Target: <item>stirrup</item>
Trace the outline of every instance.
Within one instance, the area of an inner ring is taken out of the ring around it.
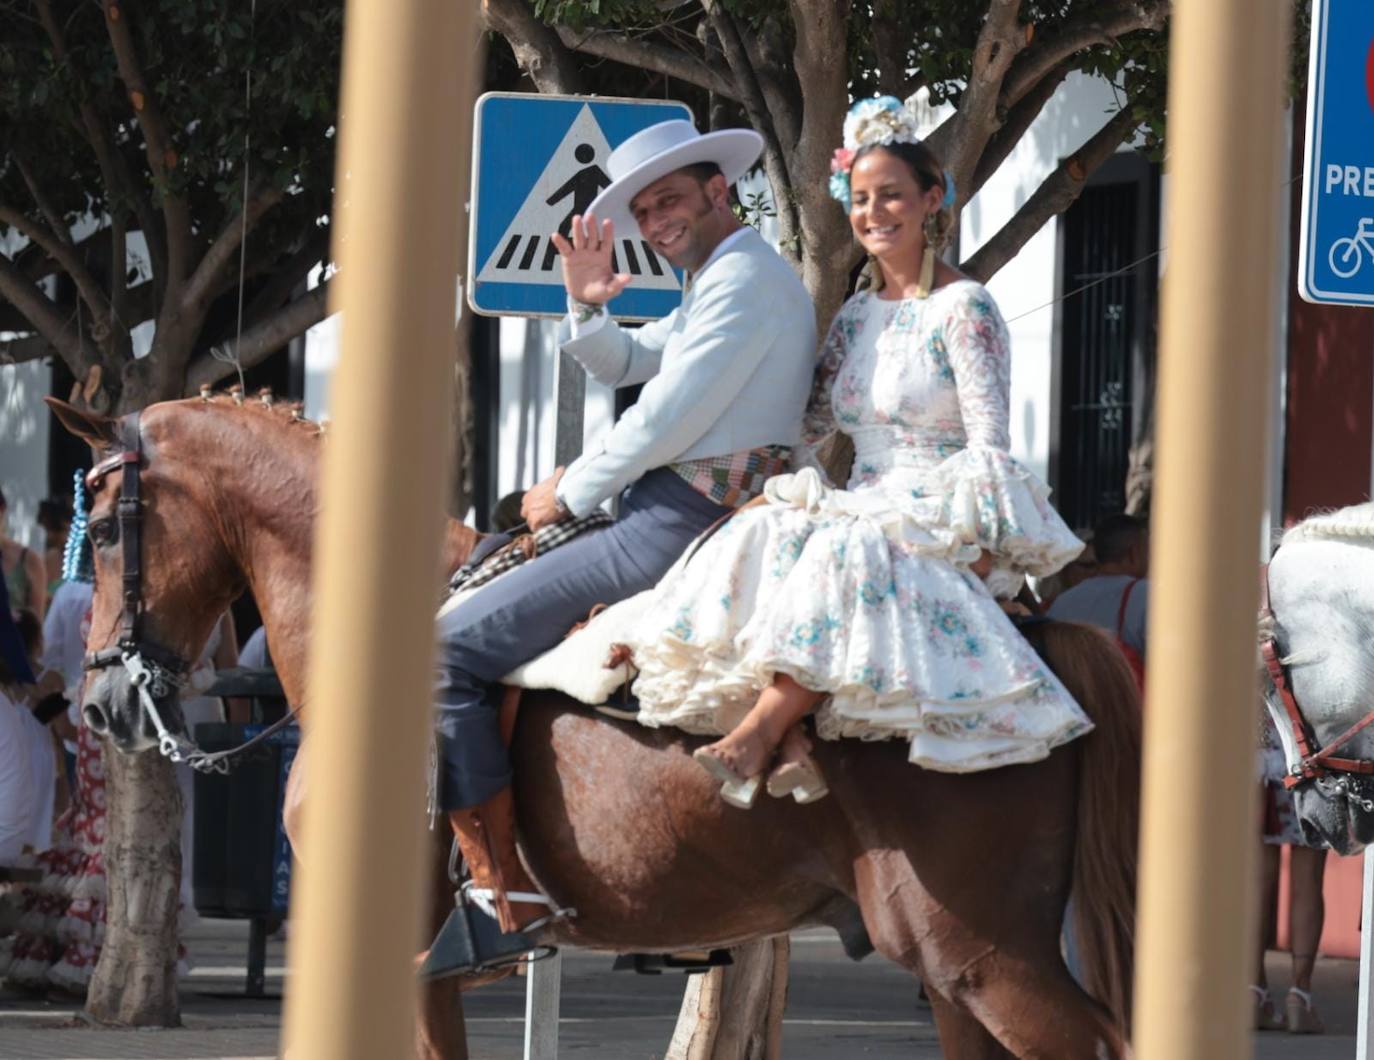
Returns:
[[[551,912],[523,926],[516,933],[524,935],[537,931],[555,922],[577,917],[576,908],[557,906],[551,898],[539,892],[509,891],[504,893],[507,901],[513,903],[544,905]],[[467,880],[460,886],[459,899],[460,904],[471,904],[492,920],[500,923],[496,904],[497,896],[493,889],[477,887],[473,880]]]
[[[502,933],[497,921],[481,912],[475,905],[458,904],[451,912],[433,941],[417,974],[421,980],[432,980],[458,975],[468,975],[524,963],[550,956],[557,950],[553,947],[540,944],[524,933]]]

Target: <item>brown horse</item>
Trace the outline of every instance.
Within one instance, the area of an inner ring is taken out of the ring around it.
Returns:
[[[607,720],[556,694],[529,695],[516,727],[513,751],[521,847],[536,879],[559,904],[579,910],[546,941],[622,951],[658,952],[728,946],[822,922],[852,934],[855,907],[878,951],[921,976],[930,991],[946,1057],[1110,1057],[1124,1055],[1131,965],[1139,756],[1138,702],[1129,672],[1112,642],[1087,627],[1046,623],[1031,634],[1098,728],[1039,763],[956,777],[912,767],[898,743],[822,743],[816,750],[833,796],[809,806],[768,798],[747,813],[725,805],[691,755],[698,738]],[[183,657],[193,657],[219,614],[247,587],[258,601],[285,690],[292,702],[303,704],[312,522],[316,504],[317,429],[278,408],[214,397],[152,406],[140,418],[144,636]],[[115,507],[120,475],[111,473],[97,488],[91,518],[98,576],[90,648],[97,652],[116,640],[123,564]],[[124,752],[149,748],[155,735],[126,671],[109,667],[88,684],[83,711]],[[461,1047],[443,1020],[461,1012],[443,982],[426,987],[430,1010],[421,1035],[430,1056]],[[53,403],[67,428],[105,451],[127,447],[115,422]],[[1071,890],[1087,984],[1096,1001],[1075,984],[1060,958],[1060,926]],[[456,526],[449,534],[453,561],[474,542]],[[174,689],[161,706],[170,726],[178,723]],[[436,862],[437,917],[449,898]]]

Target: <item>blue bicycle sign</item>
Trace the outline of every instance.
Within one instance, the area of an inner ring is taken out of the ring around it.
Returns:
[[[1374,262],[1374,217],[1361,218],[1355,235],[1339,239],[1332,243],[1329,255],[1329,264],[1332,272],[1339,278],[1346,279],[1354,276],[1364,264],[1364,255],[1368,254],[1371,262]]]
[[[1374,306],[1374,177],[1374,3],[1369,0],[1314,0],[1312,25],[1298,291],[1305,300],[1327,304]]]

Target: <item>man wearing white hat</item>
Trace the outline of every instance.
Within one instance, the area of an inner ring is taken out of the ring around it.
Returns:
[[[477,887],[494,896],[499,928],[471,906],[458,910],[436,943],[425,970],[430,976],[466,971],[529,951],[529,934],[552,907],[527,877],[516,855],[508,757],[500,737],[494,691],[501,676],[556,644],[594,605],[624,599],[655,584],[700,532],[762,491],[765,479],[785,470],[790,447],[798,441],[817,348],[813,303],[794,271],[754,230],[740,223],[731,209],[728,188],[755,164],[763,139],[750,129],[701,134],[687,121],[670,121],[645,129],[618,146],[607,162],[611,182],[571,228],[570,240],[555,234],[571,309],[560,334],[561,345],[598,381],[617,388],[643,384],[642,394],[608,434],[569,466],[528,491],[521,510],[531,530],[589,512],[623,492],[618,520],[607,529],[580,538],[516,569],[441,618],[436,698],[442,749],[440,793]],[[631,281],[610,268],[614,234],[635,228],[655,252],[686,273],[682,305],[664,318],[631,332],[611,321],[605,308]]]

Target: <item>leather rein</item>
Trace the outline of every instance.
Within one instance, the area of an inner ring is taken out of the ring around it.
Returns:
[[[116,506],[123,565],[120,618],[115,646],[85,655],[82,669],[89,672],[120,666],[125,669],[158,733],[160,753],[174,762],[183,762],[199,772],[227,774],[234,759],[267,740],[296,720],[297,708],[290,708],[284,716],[240,746],[212,754],[201,749],[187,736],[169,731],[155,702],[182,685],[191,667],[179,654],[142,635],[142,620],[147,611],[142,592],[142,537],[145,503],[141,497],[140,475],[144,460],[138,411],[120,418],[117,430],[121,448],[97,463],[86,476],[86,487],[94,494],[106,476],[118,470],[121,474],[120,494]]]
[[[1286,667],[1280,659],[1273,629],[1276,619],[1271,607],[1268,564],[1262,568],[1260,618],[1269,628],[1259,643],[1261,655],[1270,679],[1287,715],[1299,759],[1296,765],[1291,766],[1283,782],[1286,788],[1291,789],[1306,781],[1338,774],[1374,775],[1374,760],[1339,757],[1334,753],[1345,746],[1359,733],[1374,723],[1373,709],[1323,748],[1317,746],[1315,734],[1303,716],[1291,687]]]

